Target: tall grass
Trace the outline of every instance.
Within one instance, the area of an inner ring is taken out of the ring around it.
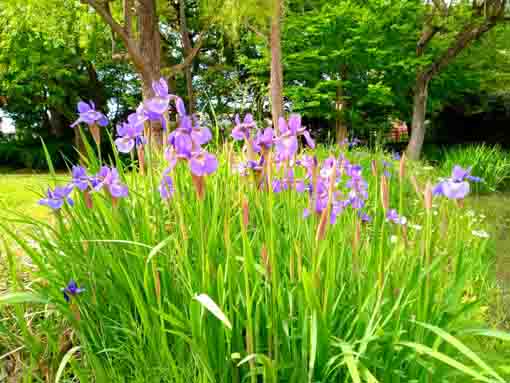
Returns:
[[[369,184],[368,211],[374,221],[362,225],[355,210],[345,209],[335,225],[328,225],[324,239],[316,240],[319,217],[302,218],[307,198],[291,190],[277,193],[258,191],[251,182],[232,172],[229,162],[230,148],[219,152],[220,169],[207,179],[204,201],[196,198],[188,170],[181,165],[174,171],[175,196],[166,203],[156,191],[161,169],[155,164],[144,177],[124,166],[118,158],[111,159],[130,189],[130,195],[113,206],[109,196],[93,192],[93,209],[88,209],[82,195],[75,193],[75,207],[66,206],[49,221],[17,217],[32,227],[31,234],[20,238],[7,220],[0,222],[0,227],[28,254],[35,268],[29,287],[22,287],[16,276],[16,259],[11,253],[11,293],[0,297],[0,307],[15,303],[13,317],[26,343],[26,381],[42,368],[36,359],[44,355],[46,379],[103,382],[423,382],[462,381],[503,382],[502,372],[486,363],[461,342],[466,324],[477,304],[465,296],[483,283],[490,263],[485,251],[487,240],[472,236],[461,208],[447,200],[436,200],[433,207],[425,210],[423,195],[415,191],[409,180],[413,168],[407,167],[407,175],[399,180],[396,161],[389,182],[391,205],[409,218],[407,227],[387,223],[381,201],[382,153],[347,152],[350,161],[362,164]],[[61,290],[72,278],[87,291],[65,302]],[[45,302],[38,314],[22,311],[27,302]],[[34,323],[47,327],[45,336],[38,337],[30,331]],[[99,159],[90,157],[89,170],[93,172],[99,169]],[[377,175],[369,172],[372,159],[378,164]],[[505,338],[502,334],[488,331],[483,334]],[[29,246],[30,239],[38,242],[38,249]],[[3,324],[4,334],[10,326]]]

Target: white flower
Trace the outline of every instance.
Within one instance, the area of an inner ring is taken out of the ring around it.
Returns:
[[[466,216],[469,217],[473,217],[475,216],[475,212],[473,210],[469,210],[466,212]]]
[[[422,226],[421,225],[413,224],[408,225],[413,229],[417,231],[421,231],[422,230]]]
[[[472,234],[480,238],[489,238],[490,236],[486,231],[482,230],[472,230]]]
[[[390,242],[392,243],[396,243],[398,239],[397,236],[393,235],[390,237]]]

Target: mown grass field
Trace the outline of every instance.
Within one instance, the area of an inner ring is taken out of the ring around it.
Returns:
[[[0,206],[3,212],[7,210],[14,210],[24,212],[37,217],[42,217],[48,214],[48,209],[37,204],[37,197],[51,181],[51,177],[47,174],[0,174]]]

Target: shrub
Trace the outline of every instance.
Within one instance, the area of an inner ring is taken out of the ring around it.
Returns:
[[[7,167],[14,169],[20,169],[47,170],[48,166],[45,154],[40,140],[32,141],[17,141],[12,140],[8,141],[0,141],[0,166]],[[66,160],[70,161],[76,159],[76,153],[73,147],[67,142],[52,140],[45,143],[56,168],[61,169],[66,168]]]

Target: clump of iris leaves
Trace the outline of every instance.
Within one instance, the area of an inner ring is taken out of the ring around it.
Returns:
[[[7,221],[0,226],[21,247],[34,265],[29,285],[24,287],[14,275],[9,292],[0,298],[0,305],[14,305],[13,322],[25,342],[23,376],[42,376],[55,381],[166,382],[419,382],[462,381],[505,382],[505,371],[465,345],[466,338],[491,337],[503,342],[509,334],[489,330],[470,320],[477,312],[491,260],[486,236],[475,236],[464,207],[473,182],[481,181],[467,169],[455,165],[449,178],[434,181],[403,157],[362,150],[355,139],[331,149],[317,147],[298,115],[281,118],[276,128],[260,126],[249,114],[234,121],[231,141],[212,153],[207,146],[213,135],[197,116],[188,115],[181,99],[169,93],[165,82],[154,83],[155,97],[141,105],[116,131],[114,158],[101,159],[99,140],[107,119],[89,103],[78,104],[79,118],[74,125],[86,142],[81,165],[74,166],[68,184],[53,183],[39,202],[53,211],[50,219],[17,218],[32,228],[27,235],[18,236]],[[163,143],[157,145],[153,125],[163,127]],[[16,255],[7,248],[11,271],[16,275]],[[43,328],[40,336],[32,327]]]

